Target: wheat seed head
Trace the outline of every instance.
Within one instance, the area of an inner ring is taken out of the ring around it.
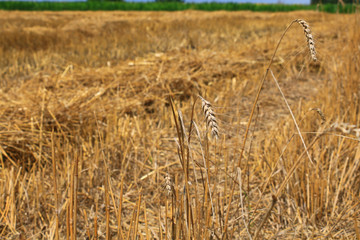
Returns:
[[[326,118],[324,113],[322,112],[320,108],[313,108],[309,110],[312,111],[316,111],[320,117],[321,119],[323,125],[326,121]]]
[[[170,196],[172,193],[172,185],[173,187],[170,175],[167,173],[165,177],[165,182],[164,187],[168,196]]]
[[[301,19],[294,20],[301,25],[303,29],[307,40],[310,53],[313,60],[314,61],[316,62],[317,61],[315,45],[311,31],[309,26],[307,22]]]
[[[205,121],[206,119],[207,126],[211,131],[211,135],[217,139],[219,135],[219,133],[218,126],[215,114],[212,107],[211,103],[200,96],[199,97],[202,102],[202,109],[205,116]]]

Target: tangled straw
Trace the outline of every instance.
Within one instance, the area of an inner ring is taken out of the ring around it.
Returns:
[[[307,22],[301,19],[296,19],[298,20],[294,20],[298,23],[303,27],[304,33],[306,37],[308,43],[311,56],[314,62],[316,62],[317,61],[315,45],[311,31],[309,26]]]
[[[360,141],[360,128],[356,128],[358,127],[355,125],[350,124],[346,123],[333,123],[330,128],[330,129],[334,130],[339,131],[345,134],[351,134],[355,135]]]
[[[211,135],[217,139],[218,139],[219,135],[219,132],[216,118],[211,103],[200,96],[199,97],[202,102],[202,109],[205,116],[205,121],[206,119],[207,126],[211,131]]]

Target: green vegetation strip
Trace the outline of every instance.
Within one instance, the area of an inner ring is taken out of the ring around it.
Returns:
[[[101,2],[97,1],[79,2],[15,2],[11,1],[5,2],[0,2],[0,9],[7,10],[39,11],[47,10],[52,11],[76,10],[85,11],[111,10],[138,11],[178,11],[191,9],[195,10],[214,11],[220,10],[233,11],[245,10],[274,12],[283,11],[308,10],[315,10],[318,8],[314,5],[296,5],[272,4],[228,3],[190,3],[168,2],[145,2]],[[334,4],[325,4],[320,6],[320,10],[327,12],[334,13],[338,12],[343,13],[353,13],[355,10],[355,5],[348,4],[344,7]]]

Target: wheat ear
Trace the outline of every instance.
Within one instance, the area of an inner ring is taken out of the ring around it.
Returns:
[[[301,19],[296,19],[298,20],[294,20],[298,23],[303,27],[304,33],[306,37],[308,44],[308,45],[312,59],[316,62],[317,61],[315,45],[311,31],[309,26],[307,22]]]
[[[205,116],[206,124],[207,122],[207,126],[211,131],[211,135],[218,140],[219,134],[218,126],[215,114],[212,107],[211,103],[203,98],[204,97],[199,96],[202,102],[202,109]]]
[[[165,180],[164,187],[168,196],[171,196],[172,194],[173,183],[172,183],[170,175],[167,173],[165,177]]]
[[[320,108],[313,108],[309,110],[312,111],[316,111],[320,117],[321,119],[323,125],[326,121],[326,118],[324,113],[322,112]]]

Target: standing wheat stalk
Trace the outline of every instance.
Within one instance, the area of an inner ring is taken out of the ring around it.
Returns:
[[[211,103],[200,96],[199,97],[202,102],[202,109],[204,113],[206,122],[207,123],[207,127],[211,130],[211,135],[218,140],[219,134],[218,126],[215,114],[212,107]]]
[[[51,136],[51,142],[52,158],[53,176],[53,181],[55,204],[55,212],[56,222],[55,236],[55,240],[59,240],[59,215],[60,213],[58,196],[57,189],[57,180],[56,163],[55,156],[54,137],[54,131],[52,131]]]
[[[237,167],[240,167],[242,160],[248,135],[250,127],[256,106],[260,96],[260,94],[264,85],[266,77],[267,77],[274,60],[275,56],[277,52],[281,42],[287,32],[294,23],[297,22],[303,27],[305,35],[307,39],[311,56],[314,61],[317,61],[315,47],[313,39],[310,28],[306,21],[300,19],[296,19],[291,22],[287,27],[281,36],[276,46],[267,68],[258,88],[248,121],[244,136],[240,154],[238,162]],[[230,213],[230,208],[235,188],[235,184],[233,182],[231,189],[231,191],[228,203],[229,208],[225,217],[225,221],[224,225],[223,234],[227,234],[227,229],[228,221]],[[306,154],[308,149],[305,149]]]

